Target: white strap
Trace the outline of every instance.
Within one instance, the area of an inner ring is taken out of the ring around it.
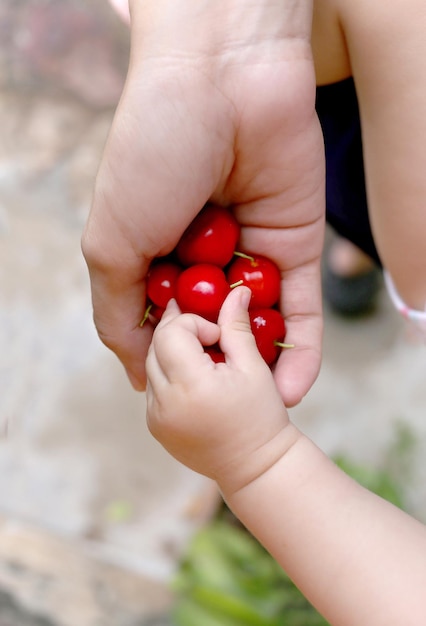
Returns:
[[[404,302],[397,291],[390,274],[385,269],[383,273],[386,288],[390,298],[397,311],[406,319],[414,323],[414,324],[426,338],[426,304],[424,311],[410,309]]]

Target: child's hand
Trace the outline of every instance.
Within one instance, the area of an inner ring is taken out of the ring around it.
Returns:
[[[217,326],[194,314],[181,314],[175,302],[171,301],[160,323],[156,328],[147,359],[147,420],[151,432],[175,458],[194,470],[216,480],[223,489],[229,493],[241,488],[267,470],[285,451],[288,444],[283,436],[288,420],[287,414],[269,368],[259,354],[251,330],[247,310],[250,292],[245,286],[231,291],[222,308]],[[227,362],[215,364],[203,349],[203,345],[210,345],[219,341]]]

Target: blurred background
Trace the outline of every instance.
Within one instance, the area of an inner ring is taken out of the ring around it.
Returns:
[[[133,392],[118,361],[101,344],[93,327],[88,277],[80,249],[80,237],[88,212],[93,184],[102,149],[125,78],[130,36],[105,0],[2,0],[0,7],[0,531],[0,626],[164,626],[171,603],[170,580],[194,533],[210,520],[219,500],[213,485],[171,460],[146,431],[144,396]],[[374,313],[359,319],[341,318],[325,307],[324,365],[317,383],[305,400],[291,414],[294,421],[330,455],[344,455],[357,463],[374,467],[402,449],[401,433],[409,434],[409,452],[398,466],[407,508],[422,520],[426,520],[426,382],[426,349],[405,327],[383,292]]]

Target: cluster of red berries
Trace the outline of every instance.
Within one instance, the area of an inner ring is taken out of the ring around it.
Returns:
[[[277,307],[280,295],[280,273],[276,264],[264,256],[247,254],[236,251],[241,228],[229,209],[207,204],[186,229],[173,252],[166,257],[154,259],[147,277],[147,296],[148,304],[146,316],[154,323],[158,322],[170,299],[175,298],[182,312],[196,313],[213,322],[217,321],[220,309],[231,288],[240,285],[248,286],[252,293],[249,308],[251,326],[259,351],[266,362],[271,365],[278,359],[286,331],[284,320]],[[215,362],[224,361],[224,356],[218,346],[204,347]]]

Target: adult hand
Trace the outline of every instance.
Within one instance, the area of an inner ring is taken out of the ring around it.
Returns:
[[[119,356],[135,388],[145,389],[145,360],[153,329],[147,324],[139,326],[145,310],[145,278],[151,259],[171,251],[189,223],[207,201],[231,207],[242,226],[241,247],[274,259],[283,274],[281,308],[287,323],[287,341],[296,348],[282,352],[274,373],[284,401],[289,407],[299,402],[315,380],[320,363],[322,329],[320,267],[324,225],[324,164],[322,135],[315,111],[315,78],[310,46],[311,0],[265,0],[249,3],[245,0],[229,0],[219,3],[215,0],[147,0],[131,2],[131,52],[128,75],[99,168],[92,207],[81,243],[91,277],[95,324],[102,341]]]

